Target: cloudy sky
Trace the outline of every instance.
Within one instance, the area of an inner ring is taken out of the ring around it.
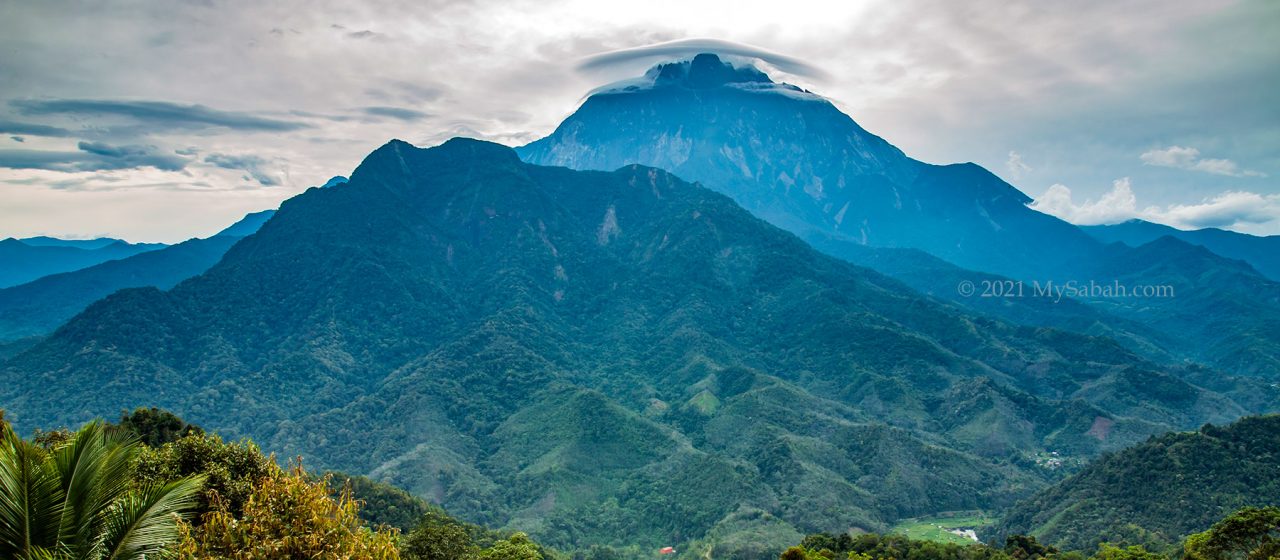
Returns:
[[[517,145],[549,133],[595,86],[642,73],[649,60],[598,54],[695,37],[729,41],[787,55],[775,76],[826,95],[865,127],[926,162],[980,162],[1033,197],[1037,208],[1079,223],[1111,223],[1136,216],[1181,227],[1224,227],[1257,234],[1280,234],[1280,31],[1280,3],[1272,1],[1125,1],[1043,2],[1012,7],[998,1],[734,2],[474,1],[116,1],[0,0],[0,236],[114,236],[136,241],[174,241],[211,234],[247,212],[267,208],[334,175],[347,175],[369,151],[393,137],[426,146],[460,134]]]

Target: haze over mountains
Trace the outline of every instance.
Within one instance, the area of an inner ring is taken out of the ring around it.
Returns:
[[[76,423],[132,406],[162,406],[230,438],[249,436],[282,455],[395,483],[471,521],[530,533],[544,544],[570,550],[597,544],[650,548],[692,542],[784,544],[813,531],[885,530],[900,519],[954,510],[1003,510],[1030,496],[1048,512],[1072,508],[1058,500],[1093,479],[1089,473],[1045,491],[1062,473],[1038,459],[1048,454],[1082,463],[1164,433],[1278,410],[1280,389],[1280,287],[1248,262],[1266,263],[1263,250],[1221,256],[1209,244],[1162,236],[1127,246],[1027,208],[1028,197],[976,164],[932,165],[911,159],[815,94],[774,82],[761,71],[704,55],[655,67],[646,79],[594,94],[549,137],[517,149],[461,137],[425,150],[395,139],[369,154],[346,182],[294,196],[272,214],[253,214],[220,234],[0,290],[0,338],[48,334],[0,364],[0,403],[20,430]],[[1172,298],[965,298],[958,282],[1091,279],[1174,287]],[[1039,511],[1020,511],[1007,526],[1028,530],[1046,525]]]
[[[154,250],[39,278],[21,285],[0,289],[0,345],[29,337],[35,337],[47,334],[95,301],[124,288],[153,287],[167,290],[181,281],[203,272],[216,263],[229,248],[241,238],[253,234],[274,215],[275,210],[263,210],[245,216],[233,224],[207,238],[196,238]],[[54,246],[59,244],[87,248],[111,245],[115,240],[68,241],[51,238],[38,238],[37,244]],[[319,188],[325,188],[344,183],[345,177],[335,176]],[[14,266],[27,266],[28,261],[18,260]],[[0,346],[0,358],[8,352]]]
[[[216,235],[202,239],[193,239],[163,248],[109,261],[72,271],[49,275],[21,285],[0,289],[0,343],[47,334],[92,303],[121,289],[149,286],[167,290],[181,281],[203,272],[216,263],[231,246],[242,238],[253,233],[275,213],[273,209],[249,215]]]
[[[1201,246],[1223,257],[1244,261],[1271,280],[1280,282],[1280,236],[1255,236],[1214,228],[1187,231],[1140,220],[1131,220],[1119,224],[1081,227],[1085,232],[1104,242],[1121,242],[1135,248],[1167,236],[1192,244]]]
[[[89,240],[64,240],[47,237],[36,237],[23,239],[8,238],[0,241],[0,288],[17,285],[52,274],[80,269],[96,264],[162,248],[166,245],[153,243],[133,244],[121,240],[104,238]]]

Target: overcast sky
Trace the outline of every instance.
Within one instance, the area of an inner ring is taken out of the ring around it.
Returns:
[[[1079,223],[1109,223],[1137,216],[1182,227],[1223,227],[1259,234],[1280,234],[1280,2],[1197,0],[1046,2],[1011,7],[1004,1],[732,2],[474,1],[227,1],[83,2],[0,0],[0,237],[44,234],[68,237],[113,236],[135,241],[174,241],[211,234],[247,212],[269,208],[313,185],[350,172],[367,153],[392,137],[427,146],[459,134],[518,145],[547,134],[596,86],[642,73],[651,61],[629,57],[589,58],[612,51],[692,38],[732,41],[791,57],[773,74],[830,98],[862,125],[924,162],[979,162],[1036,199],[1035,207]]]

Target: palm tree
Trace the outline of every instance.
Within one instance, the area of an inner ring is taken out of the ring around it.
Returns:
[[[178,518],[194,509],[204,478],[190,477],[162,484],[137,487],[132,480],[132,464],[142,446],[132,435],[108,428],[99,420],[86,425],[65,442],[48,449],[19,438],[8,424],[0,421],[0,558],[76,560],[130,560],[154,557],[179,538]]]

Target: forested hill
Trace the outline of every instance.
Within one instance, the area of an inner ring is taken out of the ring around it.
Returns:
[[[130,288],[94,304],[40,343],[0,366],[0,398],[20,428],[77,424],[122,407],[157,404],[231,438],[250,436],[281,456],[304,455],[311,464],[395,483],[474,523],[527,532],[549,546],[630,545],[652,548],[713,536],[722,541],[768,529],[774,544],[793,543],[806,531],[886,528],[899,519],[950,510],[1002,508],[1044,484],[1045,474],[1034,458],[1050,450],[1083,458],[1170,430],[1234,419],[1252,410],[1227,396],[1187,382],[1180,371],[1146,362],[1108,339],[1009,325],[943,304],[877,273],[819,253],[797,238],[750,215],[730,199],[658,169],[632,165],[604,173],[522,163],[511,148],[459,138],[428,150],[394,140],[369,155],[345,185],[310,190],[286,202],[261,230],[233,246],[216,266],[167,290]]]
[[[1123,542],[1168,548],[1188,534],[1208,529],[1215,521],[1244,506],[1280,506],[1280,414],[1246,418],[1224,427],[1208,425],[1195,432],[1167,434],[1098,460],[1079,473],[1039,493],[1012,509],[995,530],[1001,536],[1014,533],[1034,534],[1042,541],[1070,549],[1088,550],[1100,542]]]

